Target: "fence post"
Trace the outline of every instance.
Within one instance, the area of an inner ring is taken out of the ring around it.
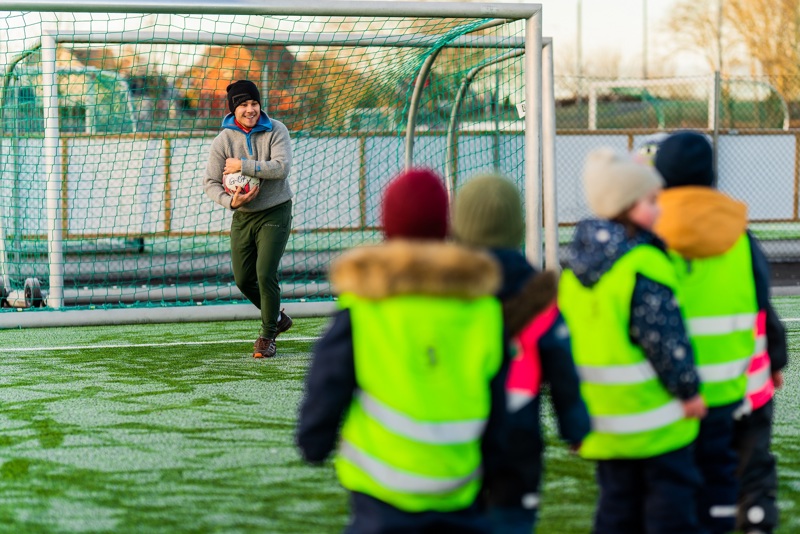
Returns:
[[[714,81],[713,96],[712,100],[714,104],[713,115],[713,158],[714,180],[714,186],[718,187],[719,177],[718,167],[719,159],[719,109],[721,98],[721,78],[720,71],[715,71],[714,76]]]
[[[597,93],[595,85],[590,85],[588,99],[588,130],[597,130]]]

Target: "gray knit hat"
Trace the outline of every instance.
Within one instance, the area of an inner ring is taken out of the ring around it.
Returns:
[[[457,194],[454,204],[452,218],[452,232],[456,239],[468,245],[489,248],[517,248],[521,246],[524,236],[525,227],[520,193],[514,183],[499,174],[491,173],[476,176],[467,182]]]
[[[663,179],[653,167],[636,162],[626,155],[621,154],[610,148],[600,148],[589,153],[585,163],[583,176],[586,200],[590,209],[597,217],[611,219],[623,213],[643,197],[663,187]]]

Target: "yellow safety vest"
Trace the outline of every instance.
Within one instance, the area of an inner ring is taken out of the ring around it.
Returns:
[[[559,287],[559,307],[569,327],[572,337],[573,354],[581,380],[581,392],[592,419],[592,430],[581,446],[580,455],[590,459],[648,458],[676,450],[691,443],[697,436],[699,425],[697,420],[684,418],[683,405],[664,388],[641,348],[630,341],[629,332],[631,300],[638,272],[674,290],[677,282],[673,268],[665,254],[654,246],[640,245],[623,255],[593,287],[584,287],[571,270],[564,271]]]
[[[452,511],[466,508],[474,502],[481,484],[481,440],[491,407],[490,383],[502,364],[502,313],[499,301],[490,296],[470,300],[414,295],[396,296],[381,300],[369,300],[347,294],[340,296],[340,303],[351,311],[357,390],[344,422],[335,466],[342,485],[349,490],[364,493],[405,511]]]
[[[734,246],[723,254],[710,258],[687,260],[674,251],[670,253],[678,278],[678,297],[685,315],[701,381],[701,392],[708,407],[722,406],[743,400],[747,387],[747,370],[756,351],[756,322],[758,310],[749,237],[744,233]]]

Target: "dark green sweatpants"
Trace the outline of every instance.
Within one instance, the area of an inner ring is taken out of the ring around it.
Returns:
[[[278,267],[291,231],[292,205],[291,200],[265,210],[256,212],[236,211],[233,215],[230,235],[231,241],[231,258],[235,282],[240,291],[261,311],[261,325],[260,336],[274,339],[277,332],[277,322],[280,309],[280,287],[278,281]]]

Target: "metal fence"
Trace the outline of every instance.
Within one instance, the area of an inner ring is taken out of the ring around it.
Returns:
[[[559,129],[618,129],[622,128],[665,129],[690,128],[711,129],[715,126],[728,129],[786,129],[800,126],[800,79],[760,77],[718,77],[712,75],[677,78],[625,79],[605,79],[562,77],[556,79],[557,117]]]
[[[772,262],[800,262],[800,215],[798,211],[800,189],[800,78],[727,78],[711,76],[656,79],[619,79],[615,80],[565,77],[556,78],[556,109],[557,131],[556,151],[560,236],[562,244],[570,240],[575,222],[590,214],[584,200],[580,176],[585,155],[592,149],[603,145],[634,152],[657,134],[683,129],[693,129],[706,133],[716,150],[719,189],[747,204],[751,231],[760,239],[767,254]]]

